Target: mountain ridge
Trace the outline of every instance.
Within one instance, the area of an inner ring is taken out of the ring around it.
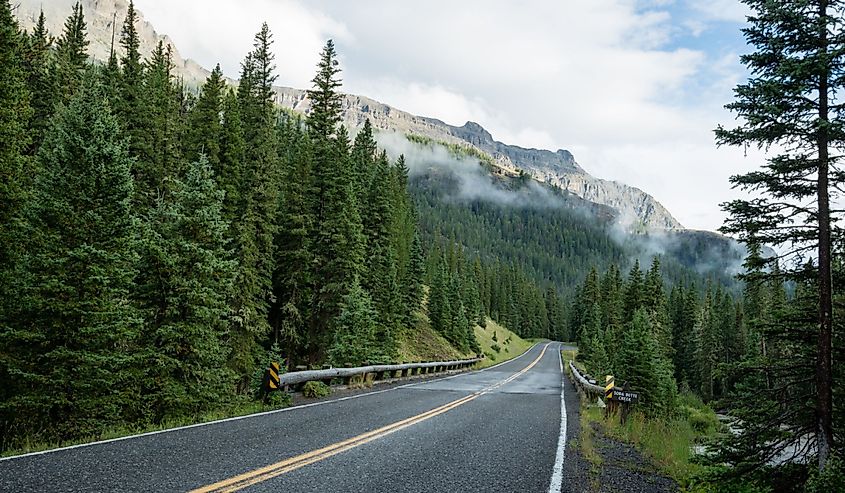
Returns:
[[[363,95],[345,94],[343,104],[344,122],[355,132],[368,118],[377,130],[405,135],[415,134],[440,142],[472,147],[492,158],[493,164],[503,173],[518,174],[521,170],[536,181],[564,189],[590,202],[608,206],[619,212],[619,220],[630,230],[677,230],[685,228],[660,202],[643,190],[620,182],[598,178],[591,175],[578,164],[571,152],[561,149],[556,151],[527,148],[495,141],[491,133],[475,122],[469,121],[462,126],[453,126],[436,118],[414,115]],[[89,55],[97,61],[106,61],[112,48],[112,36],[119,37],[119,28],[129,5],[127,0],[81,0],[88,25]],[[154,26],[144,19],[142,12],[137,9],[141,53],[150,53],[159,41],[172,46],[175,73],[190,87],[199,87],[210,72],[193,60],[183,57],[171,39],[156,32]],[[24,29],[31,29],[37,20],[39,12],[44,9],[47,26],[53,36],[58,36],[75,0],[55,0],[46,5],[37,0],[21,0],[15,12]],[[309,111],[310,104],[305,90],[280,86],[275,88],[278,104],[283,107],[304,113]],[[120,52],[120,47],[116,41],[114,49]]]

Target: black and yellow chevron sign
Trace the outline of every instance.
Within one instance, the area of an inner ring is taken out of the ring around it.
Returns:
[[[277,390],[280,386],[280,381],[279,372],[280,366],[278,362],[272,362],[268,371],[269,373],[269,378],[268,385],[271,390]]]
[[[608,374],[606,377],[605,393],[607,399],[613,399],[613,392],[615,383],[614,380],[614,376]]]

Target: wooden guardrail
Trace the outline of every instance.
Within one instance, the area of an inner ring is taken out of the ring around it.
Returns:
[[[570,359],[569,364],[573,381],[580,394],[587,397],[590,401],[595,400],[594,402],[601,407],[605,407],[605,416],[613,415],[619,413],[624,424],[631,411],[633,404],[639,401],[640,395],[638,392],[628,391],[620,387],[615,387],[613,376],[607,375],[605,386],[598,385],[598,382],[588,374],[584,374],[574,366],[573,362]]]
[[[597,384],[596,380],[591,377],[587,374],[582,374],[574,365],[571,360],[568,363],[573,377],[573,381],[581,392],[590,395],[594,395],[600,398],[605,397],[605,388]]]
[[[449,361],[394,364],[390,365],[372,365],[349,368],[334,368],[314,370],[295,371],[279,375],[279,386],[286,386],[294,385],[312,381],[322,381],[327,383],[338,378],[348,382],[350,378],[363,375],[365,379],[367,374],[373,374],[376,380],[383,380],[389,378],[442,372],[452,370],[465,369],[479,362],[483,358],[472,358],[474,359]]]

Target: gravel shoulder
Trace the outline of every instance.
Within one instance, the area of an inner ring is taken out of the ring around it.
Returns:
[[[583,432],[581,428],[580,412],[581,406],[580,398],[573,384],[566,378],[566,396],[565,400],[568,415],[566,461],[564,471],[563,491],[575,493],[664,493],[679,491],[679,487],[673,480],[662,475],[653,464],[632,445],[620,442],[604,435],[597,424],[591,423],[592,431],[587,439],[591,441],[594,453],[589,461],[584,455],[582,448]]]

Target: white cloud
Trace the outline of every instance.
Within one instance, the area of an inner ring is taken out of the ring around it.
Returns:
[[[745,22],[750,11],[748,6],[736,0],[691,0],[690,3],[693,9],[702,14],[705,19],[709,20],[735,22]]]

